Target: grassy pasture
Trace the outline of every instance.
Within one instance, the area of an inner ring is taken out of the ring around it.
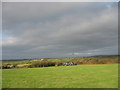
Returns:
[[[28,68],[10,69],[3,69],[2,75],[3,73],[2,80],[3,88],[117,88],[118,86],[118,64],[105,64],[103,65],[85,65],[67,66],[50,67],[34,68]]]

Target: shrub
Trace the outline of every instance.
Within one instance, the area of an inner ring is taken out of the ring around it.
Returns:
[[[62,66],[64,62],[56,62],[55,66]]]
[[[44,67],[55,66],[56,63],[54,62],[47,61],[43,61],[41,62],[36,62],[32,63],[30,67]]]
[[[0,69],[2,69],[2,66],[0,66]]]
[[[31,66],[31,64],[20,64],[15,66],[17,67],[15,68],[30,68]]]
[[[13,64],[13,67],[11,68],[16,68],[18,64]]]
[[[13,67],[13,65],[11,64],[4,64],[6,65],[2,65],[2,69],[9,69]]]

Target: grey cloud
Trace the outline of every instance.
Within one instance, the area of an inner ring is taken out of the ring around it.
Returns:
[[[7,36],[3,38],[3,58],[18,58],[39,57],[68,57],[72,55],[73,49],[75,49],[76,56],[87,56],[91,55],[108,54],[117,54],[118,37],[117,22],[117,3],[64,3],[4,3],[3,6],[3,34]]]

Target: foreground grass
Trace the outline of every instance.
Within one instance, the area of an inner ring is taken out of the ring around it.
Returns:
[[[51,67],[35,68],[17,69],[3,69],[3,88],[117,88],[118,86],[118,65],[116,64],[112,64],[110,65],[85,65],[69,66],[65,66]]]

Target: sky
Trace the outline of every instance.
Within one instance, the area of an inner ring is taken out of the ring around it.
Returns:
[[[113,55],[118,54],[118,11],[117,2],[63,2],[30,2],[3,2],[2,11],[2,29],[3,27],[2,36],[2,58],[5,59],[13,59],[34,58],[40,58],[47,57],[51,58],[64,57],[72,57],[74,52],[75,57],[91,56],[98,55]]]

